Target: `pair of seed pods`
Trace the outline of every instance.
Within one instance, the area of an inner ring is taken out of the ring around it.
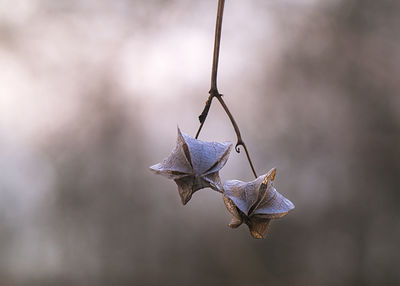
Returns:
[[[160,163],[149,167],[154,172],[175,181],[178,187],[179,194],[184,205],[190,200],[194,192],[207,187],[223,194],[223,200],[228,210],[233,216],[231,221],[228,225],[233,228],[236,228],[244,222],[249,228],[252,237],[259,239],[267,237],[268,227],[272,219],[280,218],[288,214],[290,210],[294,209],[293,203],[276,191],[273,185],[276,173],[276,168],[272,169],[266,174],[260,176],[253,181],[248,182],[244,182],[237,180],[230,180],[226,181],[222,184],[219,175],[219,170],[223,168],[227,161],[233,144],[229,142],[207,142],[199,140],[181,132],[178,127],[178,136],[176,146],[169,156]]]

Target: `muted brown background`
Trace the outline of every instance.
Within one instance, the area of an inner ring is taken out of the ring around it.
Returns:
[[[219,194],[210,190],[198,191],[186,207],[182,206],[174,183],[149,172],[148,167],[168,155],[175,143],[177,124],[184,132],[194,135],[198,126],[197,117],[201,111],[208,92],[217,1],[145,0],[92,1],[4,0],[0,5],[0,285],[398,285],[400,281],[400,191],[399,186],[400,164],[400,2],[394,0],[280,1],[264,0],[226,1],[220,63],[219,87],[237,120],[259,174],[277,166],[276,188],[296,204],[296,209],[283,219],[273,222],[269,238],[259,241],[251,238],[245,225],[234,231],[226,226],[230,218]],[[220,106],[215,101],[200,138],[204,140],[235,140],[234,132]],[[244,155],[233,153],[221,174],[222,179],[253,179]]]

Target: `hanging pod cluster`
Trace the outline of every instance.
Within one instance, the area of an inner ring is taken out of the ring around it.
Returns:
[[[149,167],[152,171],[175,181],[178,187],[179,194],[184,205],[190,200],[194,192],[204,188],[210,188],[222,194],[224,203],[233,217],[228,226],[235,228],[244,223],[248,225],[251,235],[255,238],[265,238],[271,220],[285,216],[294,206],[290,201],[277,192],[273,185],[276,173],[275,167],[267,173],[250,182],[244,182],[236,180],[229,180],[222,184],[220,179],[219,172],[227,162],[233,144],[228,142],[207,142],[199,140],[181,132],[178,127],[178,136],[176,146],[169,156],[160,163]]]
[[[238,125],[217,88],[217,76],[222,22],[225,0],[218,0],[218,8],[216,24],[211,83],[208,99],[199,118],[200,126],[194,138],[181,132],[178,127],[178,134],[177,145],[170,155],[163,162],[150,167],[152,171],[175,181],[178,186],[179,194],[184,205],[190,200],[194,192],[204,188],[210,188],[221,193],[226,207],[233,217],[228,226],[235,228],[239,226],[244,222],[249,228],[251,235],[256,239],[265,238],[271,220],[285,216],[294,207],[293,203],[277,192],[273,185],[276,174],[276,168],[271,169],[268,173],[261,176],[257,176],[246,145],[243,140]],[[206,119],[214,97],[218,100],[229,118],[235,131],[237,138],[235,149],[239,154],[239,147],[242,146],[245,152],[255,179],[254,181],[246,182],[235,180],[229,180],[222,184],[219,175],[219,171],[226,163],[233,145],[232,143],[205,142],[197,139]]]

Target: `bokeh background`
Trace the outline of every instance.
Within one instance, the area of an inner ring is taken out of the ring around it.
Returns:
[[[252,240],[245,225],[233,231],[227,227],[230,217],[219,194],[210,190],[198,191],[186,207],[182,207],[175,183],[150,173],[148,167],[166,157],[175,145],[177,124],[186,133],[194,135],[198,126],[197,118],[208,95],[217,0],[188,1],[184,0],[86,0],[1,0],[0,5],[0,285],[400,285],[400,95],[400,2],[395,0],[267,0],[227,1],[224,18],[218,86],[238,122],[259,174],[277,166],[276,189],[295,203],[296,209],[287,216],[272,223],[269,236],[264,240]],[[235,141],[235,135],[227,117],[215,101],[199,139]],[[222,179],[252,180],[252,175],[244,155],[233,153],[221,174]]]

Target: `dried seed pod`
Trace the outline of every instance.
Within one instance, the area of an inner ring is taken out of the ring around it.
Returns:
[[[230,153],[232,146],[231,142],[226,142],[222,143],[201,141],[183,133],[178,129],[178,134],[177,145],[170,155],[161,163],[151,166],[150,169],[156,173],[164,176],[175,181],[178,186],[178,190],[183,204],[185,205],[196,191],[203,188],[209,187],[218,192],[222,192],[222,186],[218,171],[225,165]]]
[[[244,182],[236,180],[232,180],[224,182],[224,202],[229,212],[234,216],[229,226],[232,227],[238,227],[243,221],[247,224],[251,233],[254,238],[265,238],[267,233],[270,220],[282,217],[288,214],[294,207],[293,203],[277,192],[272,183],[276,174],[276,168],[273,168],[266,174],[259,177],[253,181],[249,182]]]

